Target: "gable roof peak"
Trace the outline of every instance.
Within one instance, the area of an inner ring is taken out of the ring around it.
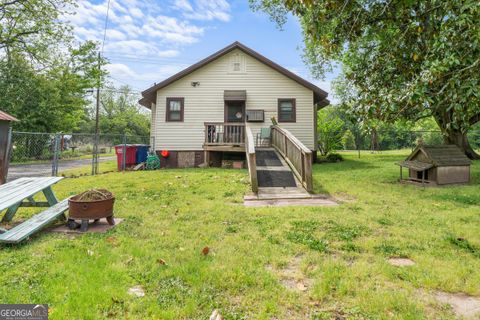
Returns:
[[[293,80],[303,86],[313,91],[314,97],[314,102],[320,106],[325,106],[329,104],[327,97],[328,93],[324,91],[312,83],[304,79],[253,50],[238,41],[236,41],[229,45],[172,76],[157,84],[156,84],[142,92],[142,97],[139,101],[140,104],[148,108],[150,108],[151,103],[155,102],[156,96],[156,91],[178,80],[211,62],[225,55],[235,49],[238,49],[254,58],[287,77]]]

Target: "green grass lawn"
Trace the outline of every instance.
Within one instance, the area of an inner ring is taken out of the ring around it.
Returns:
[[[360,160],[355,153],[343,153],[347,160],[341,163],[314,165],[315,191],[329,194],[343,203],[335,207],[284,207],[246,208],[242,206],[243,196],[249,190],[247,170],[199,169],[184,169],[141,172],[110,173],[98,176],[64,180],[53,188],[61,199],[91,188],[107,188],[116,194],[116,215],[126,220],[107,234],[87,234],[80,236],[42,233],[21,246],[0,248],[0,303],[49,303],[52,319],[206,319],[216,307],[226,319],[455,319],[451,308],[435,301],[432,296],[436,291],[459,292],[480,296],[480,280],[480,168],[478,163],[473,164],[471,185],[425,189],[397,183],[399,168],[393,164],[407,154],[385,152],[378,154],[362,153]],[[413,267],[394,267],[387,263],[388,257],[407,257],[417,262]],[[138,285],[144,287],[145,297],[130,296],[127,289]],[[24,219],[33,212],[23,209],[15,218]],[[200,254],[205,245],[211,249],[207,256]]]

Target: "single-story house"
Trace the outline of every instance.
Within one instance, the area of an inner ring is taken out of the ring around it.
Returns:
[[[245,127],[251,128],[254,136],[260,133],[261,129],[270,127],[273,116],[280,126],[288,130],[307,147],[314,152],[317,148],[316,127],[316,118],[317,110],[328,105],[327,93],[318,87],[242,44],[237,41],[230,45],[211,55],[195,64],[142,92],[142,99],[138,102],[151,110],[151,136],[154,150],[159,153],[163,150],[162,167],[191,167],[200,165],[207,159],[213,159],[236,152],[245,152]]]
[[[424,145],[419,145],[414,150],[407,158],[406,160],[398,163],[400,167],[400,180],[403,180],[402,167],[408,168],[408,180],[425,184],[436,185],[467,183],[470,181],[470,170],[471,160],[455,145],[436,145],[432,146]]]

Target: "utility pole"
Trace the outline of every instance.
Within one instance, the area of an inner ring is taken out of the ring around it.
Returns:
[[[99,122],[100,100],[100,79],[101,75],[100,74],[101,70],[100,63],[101,55],[99,51],[98,53],[98,79],[96,93],[96,104],[95,127],[95,138],[93,152],[93,156],[92,175],[96,175],[98,172],[98,153],[99,133]]]

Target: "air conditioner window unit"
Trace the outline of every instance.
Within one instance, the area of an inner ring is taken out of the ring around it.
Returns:
[[[246,113],[246,120],[249,122],[264,122],[264,110],[247,110]]]

